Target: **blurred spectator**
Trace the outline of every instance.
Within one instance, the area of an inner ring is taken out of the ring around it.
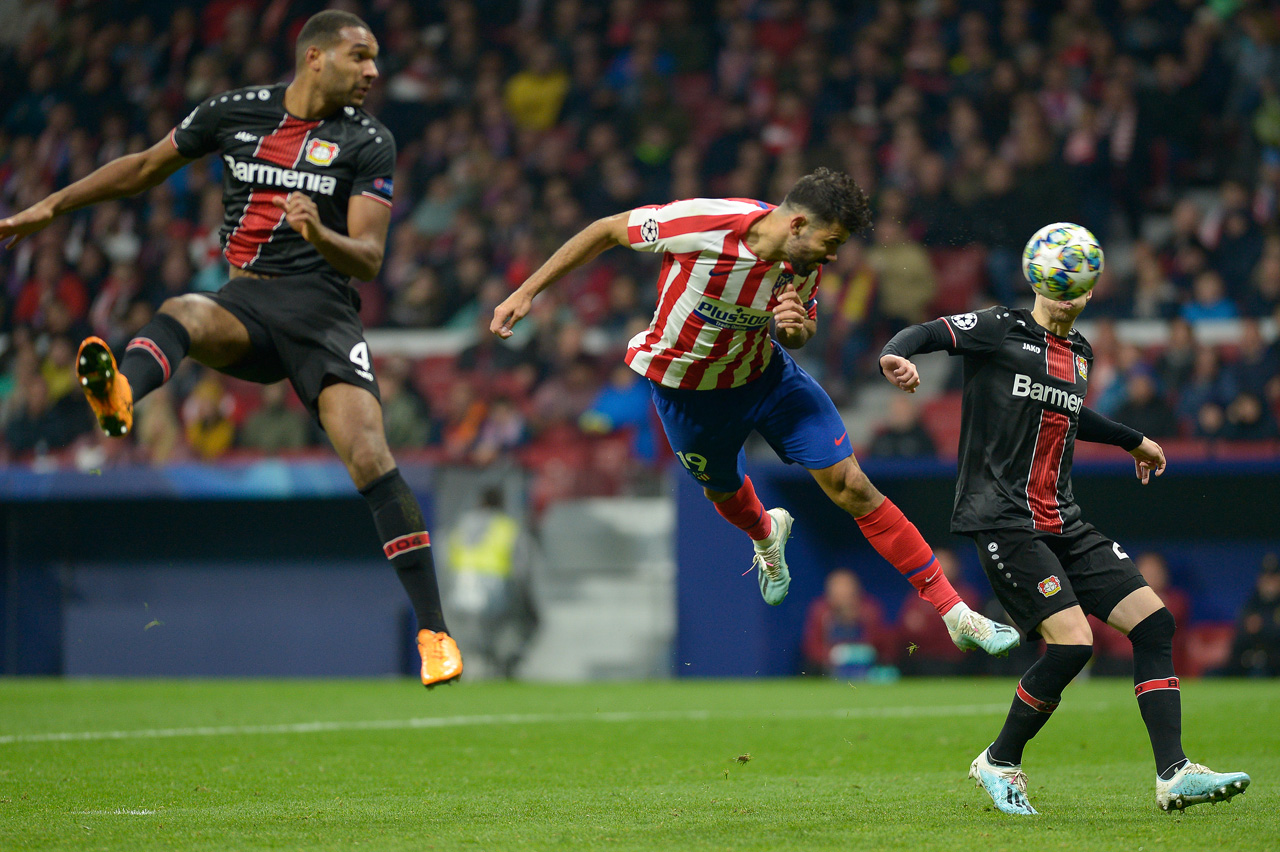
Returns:
[[[624,429],[630,433],[631,458],[649,464],[654,463],[657,456],[653,423],[652,397],[648,381],[624,363],[617,363],[612,369],[608,383],[599,392],[579,421],[580,426],[585,433],[607,434]]]
[[[65,395],[56,401],[51,398],[47,382],[40,372],[31,371],[20,375],[10,403],[12,412],[5,424],[5,437],[10,450],[16,455],[34,452],[38,455],[67,447],[77,438],[88,433],[94,426],[93,418],[79,395]]]
[[[934,296],[936,284],[933,270],[925,249],[911,237],[899,222],[883,217],[876,222],[874,231],[875,243],[868,251],[868,263],[875,270],[878,282],[878,309],[880,314],[892,321],[894,330],[926,320],[925,309]]]
[[[891,658],[893,640],[892,631],[885,627],[882,607],[874,598],[864,592],[857,576],[848,568],[837,568],[827,575],[823,596],[811,602],[806,614],[802,646],[804,673],[824,674],[841,679],[862,679],[871,675],[876,666]]]
[[[1222,433],[1223,438],[1236,441],[1265,441],[1278,437],[1276,422],[1270,411],[1264,406],[1260,397],[1250,392],[1240,392],[1228,403],[1224,411],[1225,423]]]
[[[943,676],[972,672],[980,659],[966,654],[953,643],[944,623],[937,615],[931,604],[916,595],[907,595],[898,616],[898,640],[905,648],[899,649],[898,666],[904,676]],[[946,548],[937,548],[934,553],[944,574],[960,596],[976,610],[980,609],[983,596],[963,578],[962,566],[954,551]]]
[[[1157,358],[1155,364],[1155,370],[1160,390],[1168,397],[1176,397],[1191,379],[1195,368],[1197,350],[1193,328],[1189,322],[1181,318],[1175,318],[1170,321],[1168,342]]]
[[[1183,305],[1181,315],[1190,322],[1195,323],[1207,320],[1232,319],[1238,315],[1235,305],[1228,296],[1222,277],[1217,271],[1207,270],[1196,275],[1192,287],[1192,299]]]
[[[430,405],[414,386],[412,380],[413,365],[405,356],[393,356],[384,360],[378,370],[378,379],[382,404],[384,428],[389,446],[393,449],[425,447],[436,440],[436,428],[431,416]]]
[[[201,377],[188,395],[181,408],[182,419],[188,444],[199,458],[208,461],[223,455],[233,446],[236,429],[232,416],[235,408],[234,398],[226,391],[221,374],[205,368]]]
[[[138,457],[145,465],[158,466],[187,458],[190,454],[174,400],[172,385],[163,385],[145,398],[136,406],[134,436]]]
[[[1176,418],[1170,406],[1159,396],[1156,382],[1150,369],[1144,368],[1133,371],[1126,382],[1127,398],[1115,415],[1116,420],[1154,439],[1176,436],[1178,431]]]
[[[526,442],[528,436],[525,418],[511,398],[504,395],[498,395],[491,402],[478,432],[475,444],[471,451],[470,462],[480,466],[488,466],[507,456]]]
[[[1263,558],[1254,589],[1242,608],[1236,622],[1236,630],[1227,664],[1217,673],[1232,676],[1250,676],[1271,677],[1280,676],[1280,561],[1275,553],[1269,553]]]
[[[448,559],[453,581],[447,598],[452,633],[468,650],[468,676],[512,678],[538,625],[538,614],[533,591],[533,562],[532,543],[518,519],[505,510],[502,489],[491,486],[483,492],[478,506],[463,513],[446,534]]]
[[[877,431],[867,450],[868,457],[899,458],[930,458],[936,455],[936,447],[930,434],[921,422],[919,410],[912,396],[899,394],[891,397],[885,423]]]
[[[246,418],[238,436],[238,446],[274,455],[284,451],[302,449],[310,443],[311,423],[309,418],[304,412],[288,407],[289,384],[284,380],[263,387],[261,391],[261,405]]]

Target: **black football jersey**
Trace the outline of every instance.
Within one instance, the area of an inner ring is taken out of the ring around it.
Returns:
[[[1074,446],[1094,353],[1086,339],[1075,329],[1065,339],[1054,335],[1033,320],[1030,310],[999,307],[941,318],[918,327],[929,331],[929,342],[914,351],[946,350],[963,358],[963,402],[958,461],[959,468],[951,530],[960,533],[1003,528],[1021,528],[1060,533],[1080,522],[1080,510],[1074,500],[1070,475]],[[913,353],[894,351],[892,342],[884,351],[908,357]]]
[[[287,113],[283,105],[286,84],[244,88],[218,95],[201,102],[169,135],[179,154],[193,159],[218,150],[223,158],[225,219],[220,233],[225,258],[235,267],[269,275],[295,275],[320,270],[336,272],[324,257],[285,221],[284,211],[274,206],[271,199],[295,191],[305,192],[315,201],[322,225],[346,236],[348,203],[352,195],[362,195],[391,206],[396,143],[387,128],[360,108],[346,107],[324,119],[302,120]]]

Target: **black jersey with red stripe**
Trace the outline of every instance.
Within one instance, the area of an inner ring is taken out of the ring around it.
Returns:
[[[396,143],[386,127],[361,109],[348,106],[321,120],[303,120],[288,114],[283,105],[286,84],[238,89],[203,100],[169,135],[179,154],[193,159],[218,150],[223,158],[225,219],[220,233],[225,257],[236,267],[268,275],[294,275],[320,270],[336,272],[320,252],[284,221],[284,211],[274,206],[271,199],[295,191],[307,193],[315,202],[323,225],[346,236],[348,203],[352,196],[363,196],[391,206]]]
[[[1080,511],[1074,499],[1070,475],[1074,445],[1094,353],[1086,339],[1075,329],[1065,338],[1055,336],[1036,322],[1028,310],[996,307],[982,311],[948,316],[914,327],[929,333],[907,352],[893,340],[883,351],[907,357],[917,352],[941,350],[963,357],[963,399],[958,457],[959,470],[951,530],[962,533],[988,529],[1023,528],[1060,533],[1080,522]]]

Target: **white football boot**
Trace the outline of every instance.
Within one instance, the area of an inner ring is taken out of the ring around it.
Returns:
[[[1018,633],[1014,628],[992,620],[972,610],[962,601],[951,609],[942,617],[954,644],[963,651],[979,648],[994,656],[1005,655],[1020,642]]]
[[[793,518],[784,508],[775,508],[767,511],[772,521],[772,529],[770,535],[765,540],[753,541],[755,552],[754,563],[761,592],[766,603],[773,606],[780,604],[786,597],[791,579],[785,557],[785,545],[791,533]]]
[[[1026,796],[1027,786],[1027,778],[1020,765],[1011,767],[994,765],[989,761],[986,749],[972,762],[969,772],[969,777],[975,780],[977,786],[985,790],[991,797],[997,809],[1005,813],[1017,815],[1034,815],[1038,813],[1030,804]]]
[[[1245,791],[1251,780],[1246,773],[1218,773],[1200,764],[1188,762],[1169,780],[1156,779],[1157,803],[1161,809],[1167,811],[1182,810],[1193,805],[1209,802],[1227,801],[1234,796]]]

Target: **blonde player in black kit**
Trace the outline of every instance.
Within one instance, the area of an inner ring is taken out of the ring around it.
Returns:
[[[195,159],[217,151],[223,159],[225,220],[221,232],[224,254],[232,267],[231,280],[216,294],[189,294],[166,300],[153,320],[129,343],[119,365],[104,341],[92,336],[82,342],[77,363],[81,384],[104,432],[117,438],[131,430],[133,403],[166,381],[185,356],[229,375],[266,384],[287,378],[326,432],[372,512],[383,547],[413,605],[418,622],[423,684],[429,687],[458,678],[462,672],[462,658],[445,625],[427,531],[419,505],[398,470],[386,442],[377,385],[358,314],[359,299],[349,279],[372,280],[381,268],[390,218],[396,143],[386,128],[360,108],[377,75],[378,43],[360,17],[331,9],[311,17],[298,34],[294,82],[236,90],[202,101],[168,136],[146,151],[120,158],[0,223],[0,243],[11,237],[10,247],[64,213],[147,190]]]
[[[1032,311],[1000,307],[942,318],[902,330],[885,346],[879,362],[884,375],[901,390],[913,392],[921,381],[910,356],[939,349],[963,357],[963,395],[958,478],[951,530],[973,537],[993,590],[1018,627],[1030,637],[1038,633],[1047,643],[1046,653],[1021,677],[1008,717],[997,739],[973,761],[969,774],[1005,814],[1036,814],[1026,795],[1027,780],[1021,765],[1024,745],[1046,724],[1065,687],[1091,659],[1093,638],[1085,615],[1093,614],[1126,634],[1133,645],[1135,694],[1155,754],[1157,804],[1167,812],[1207,801],[1227,800],[1247,787],[1250,779],[1245,773],[1218,773],[1188,760],[1182,750],[1179,682],[1172,663],[1173,617],[1120,546],[1081,520],[1069,478],[1076,439],[1120,446],[1134,457],[1137,476],[1144,485],[1166,467],[1164,452],[1154,441],[1083,406],[1093,354],[1087,340],[1072,326],[1090,298],[1091,292],[1070,301],[1055,301],[1037,294]]]

